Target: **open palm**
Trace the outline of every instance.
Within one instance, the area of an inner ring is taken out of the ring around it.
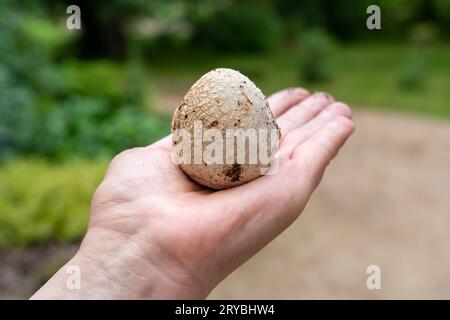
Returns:
[[[169,136],[149,146],[128,150],[120,154],[111,162],[104,179],[94,196],[88,234],[82,245],[90,241],[103,242],[106,250],[113,248],[118,260],[126,260],[130,254],[137,263],[144,261],[185,294],[180,294],[176,297],[204,297],[224,278],[278,235],[298,217],[321,178],[327,165],[354,130],[351,120],[351,111],[345,104],[336,102],[326,93],[310,94],[302,89],[287,89],[269,97],[268,101],[281,129],[282,135],[279,151],[279,170],[275,175],[263,176],[249,183],[230,189],[215,191],[192,182],[171,160],[172,142]]]

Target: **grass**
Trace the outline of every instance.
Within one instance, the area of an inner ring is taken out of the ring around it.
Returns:
[[[312,91],[320,90],[329,92],[339,100],[345,101],[354,106],[409,111],[450,119],[450,45],[434,45],[419,49],[413,45],[382,43],[355,44],[341,45],[335,49],[331,62],[334,72],[334,78],[326,83],[312,84],[306,83],[300,79],[295,51],[287,51],[261,55],[241,54],[237,55],[213,54],[206,52],[189,52],[159,57],[150,62],[150,70],[155,81],[162,86],[174,86],[188,89],[190,85],[204,73],[211,69],[219,67],[229,67],[239,70],[253,80],[267,95],[282,88],[296,86],[305,87]],[[402,89],[398,82],[403,72],[405,62],[413,55],[417,55],[424,61],[425,65],[423,86],[415,89]]]

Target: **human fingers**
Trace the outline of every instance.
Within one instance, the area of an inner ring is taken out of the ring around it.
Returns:
[[[325,107],[334,102],[334,98],[325,93],[321,92],[317,92],[298,103],[292,107],[280,116],[277,120],[277,122],[281,130],[282,136],[287,134],[291,131],[303,125],[312,119],[320,113]]]
[[[351,109],[345,104],[341,102],[336,102],[329,105],[324,109],[315,117],[307,123],[301,127],[297,128],[293,130],[283,137],[280,146],[280,150],[290,156],[296,147],[305,141],[323,127],[329,122],[336,118],[340,116],[346,117],[350,119],[352,114]]]
[[[287,110],[291,107],[298,103],[310,95],[308,91],[302,88],[289,88],[277,92],[268,97],[267,100],[271,109],[273,114],[276,118],[283,114]]]
[[[303,170],[307,173],[308,181],[311,187],[311,192],[319,183],[327,166],[354,131],[355,129],[353,122],[348,118],[344,116],[338,116],[338,117],[329,122],[304,142],[299,144],[292,153],[291,159]]]

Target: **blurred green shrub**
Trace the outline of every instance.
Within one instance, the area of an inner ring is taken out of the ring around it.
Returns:
[[[411,32],[410,39],[412,43],[418,46],[423,46],[423,47],[437,43],[438,37],[438,30],[435,24],[427,23],[420,23],[415,25],[411,28]]]
[[[26,107],[15,110],[11,108],[2,108],[4,118],[0,120],[3,136],[7,143],[2,146],[2,155],[5,159],[12,155],[23,154],[41,155],[55,159],[67,159],[74,155],[97,156],[110,156],[126,148],[149,144],[167,133],[170,122],[142,111],[136,106],[123,106],[119,109],[110,104],[108,100],[99,97],[79,96],[71,96],[57,105],[50,105],[39,110],[32,107]]]
[[[367,17],[366,10],[369,5],[376,4],[377,0],[359,0],[350,2],[347,0],[322,0],[321,12],[323,12],[324,18],[323,24],[327,26],[327,31],[337,38],[344,40],[349,40],[357,38],[364,38],[368,36],[365,24]],[[385,9],[382,9],[383,15]],[[407,0],[412,2],[414,0]]]
[[[407,90],[416,90],[421,88],[425,86],[427,78],[426,66],[426,62],[423,56],[417,54],[413,54],[406,58],[400,65],[397,77],[397,83],[400,89]]]
[[[143,95],[149,96],[146,90],[149,86],[143,74],[142,66],[134,61],[121,65],[106,61],[92,61],[60,60],[59,49],[71,39],[68,35],[60,36],[64,27],[37,15],[32,17],[9,2],[8,13],[0,23],[0,161],[19,155],[37,155],[58,159],[69,158],[74,155],[95,156],[105,154],[111,155],[125,148],[148,144],[165,134],[169,126],[167,121],[152,114],[144,106]]]
[[[212,47],[217,50],[230,51],[236,52],[243,51],[259,52],[276,48],[280,43],[282,39],[281,19],[272,10],[261,5],[242,3],[235,3],[235,4],[217,12],[204,21],[199,22],[196,28],[197,34],[193,37],[202,43]]]
[[[58,28],[49,20],[31,16],[26,16],[25,21],[19,24],[20,40],[23,46],[27,47],[29,41],[37,45],[32,49],[42,52],[51,57],[57,55],[59,50],[71,40],[71,35],[65,32],[64,28]]]
[[[450,1],[446,0],[432,0],[434,1],[429,1],[432,3],[433,13],[436,17],[437,22],[443,35],[450,37]]]
[[[99,183],[106,167],[106,162],[100,161],[92,162],[80,160],[56,166],[43,161],[21,160],[8,163],[0,168],[0,226],[0,246],[16,246],[34,244],[49,241],[76,241],[84,234],[88,221],[90,201],[96,187]]]
[[[182,33],[172,32],[166,32],[161,34],[153,36],[147,37],[140,37],[135,41],[137,46],[141,51],[144,57],[149,58],[165,56],[169,53],[175,52],[178,53],[183,49],[187,49],[190,41],[190,36]]]
[[[365,39],[363,40],[380,38],[389,39],[401,39],[409,34],[412,26],[423,23],[437,24],[443,33],[450,35],[450,0],[359,0],[355,1],[341,0],[280,0],[273,2],[283,18],[283,22],[290,24],[301,21],[304,28],[324,28],[338,39],[346,40]],[[368,32],[365,26],[367,17],[366,10],[369,5],[379,5],[382,13],[382,32]]]
[[[382,10],[384,15],[385,13],[385,18],[381,18],[390,26],[397,25],[398,29],[400,24],[407,24],[416,21],[421,18],[423,7],[424,9],[424,4],[428,0],[398,0],[394,1],[390,0],[378,0],[378,4]]]
[[[82,62],[74,60],[62,64],[62,75],[66,81],[67,86],[66,91],[66,95],[88,95],[102,97],[105,99],[115,103],[122,103],[128,99],[133,97],[126,97],[125,84],[123,73],[127,70],[120,65],[105,61],[98,61]]]
[[[321,30],[315,29],[306,32],[299,37],[297,48],[297,53],[299,69],[299,74],[301,79],[307,82],[321,82],[329,80],[332,78],[333,72],[331,63],[331,59],[333,48],[333,41],[328,35],[328,34]]]
[[[114,146],[114,154],[131,146],[143,146],[151,143],[169,133],[168,131],[170,126],[169,119],[163,119],[156,117],[146,116],[132,111],[131,108],[124,108],[118,112],[117,111],[108,123],[104,122],[100,128],[104,144]]]

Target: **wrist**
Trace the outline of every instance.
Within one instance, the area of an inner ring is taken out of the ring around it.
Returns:
[[[165,258],[163,253],[147,244],[144,249],[135,241],[108,231],[97,229],[88,232],[77,254],[50,279],[32,298],[37,299],[204,299],[210,291],[203,288],[192,276]]]

